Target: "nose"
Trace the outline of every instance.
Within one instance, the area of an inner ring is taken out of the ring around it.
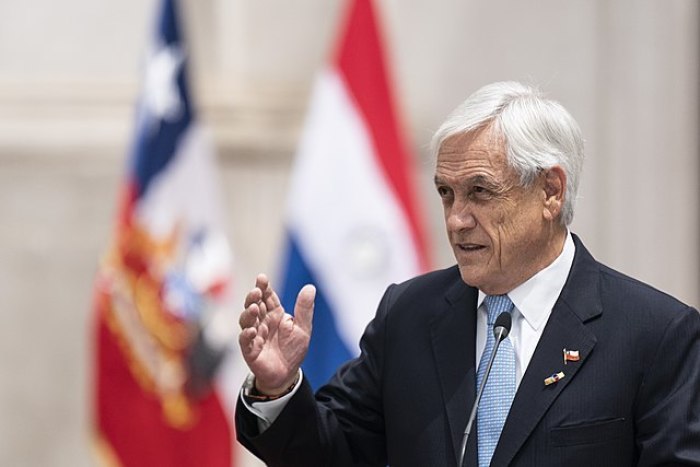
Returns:
[[[476,219],[469,203],[454,203],[446,213],[446,224],[448,231],[456,232],[473,229],[477,224]]]

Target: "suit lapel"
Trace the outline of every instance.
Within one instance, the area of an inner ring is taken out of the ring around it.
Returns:
[[[462,437],[467,421],[470,409],[475,397],[475,351],[474,346],[476,330],[476,306],[478,294],[476,290],[467,286],[459,279],[446,295],[448,306],[437,312],[431,324],[431,336],[435,361],[454,450],[455,458],[459,458]],[[471,436],[466,458],[476,455],[475,436]]]
[[[492,465],[508,465],[557,397],[575,377],[578,371],[585,363],[596,343],[595,335],[586,327],[585,322],[598,316],[602,311],[598,289],[598,265],[575,235],[576,254],[568,280],[552,312],[518,389],[492,460]],[[579,350],[581,360],[564,365],[563,349]],[[545,385],[544,380],[551,375],[563,371],[564,378],[553,384]]]

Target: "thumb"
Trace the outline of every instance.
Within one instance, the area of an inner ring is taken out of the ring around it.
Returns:
[[[314,286],[310,284],[306,284],[300,291],[297,297],[294,310],[295,323],[309,334],[311,334],[314,305],[316,290]]]

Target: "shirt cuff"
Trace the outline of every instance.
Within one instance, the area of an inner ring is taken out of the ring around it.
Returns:
[[[249,392],[254,386],[255,378],[253,374],[249,374],[246,379],[240,393],[240,398],[245,407],[258,418],[258,429],[261,434],[271,426],[278,417],[289,401],[297,391],[301,384],[303,373],[299,368],[299,375],[296,383],[289,393],[277,399],[269,401],[255,401],[249,402],[245,396],[249,394]]]

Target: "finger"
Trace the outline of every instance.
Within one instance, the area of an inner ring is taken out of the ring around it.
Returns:
[[[255,302],[245,309],[241,314],[239,318],[239,324],[242,329],[253,327],[259,322],[259,318],[260,312],[259,307]]]
[[[310,334],[312,329],[312,324],[314,305],[316,290],[314,286],[310,284],[306,284],[300,291],[297,297],[294,314],[295,318],[295,324],[303,329]]]
[[[262,300],[266,302],[268,310],[274,310],[279,307],[281,303],[277,294],[271,285],[268,277],[264,274],[258,274],[256,281],[256,286],[259,287],[262,292]]]
[[[259,336],[264,340],[266,341],[268,337],[269,333],[269,328],[267,324],[263,323],[258,327],[257,331],[258,335]]]
[[[259,289],[263,290],[266,288],[269,283],[269,279],[265,273],[259,273],[256,277],[256,287],[261,288]]]
[[[270,283],[269,279],[265,273],[259,273],[256,278],[256,286],[261,292],[261,299],[264,299],[270,287]]]
[[[259,287],[255,287],[246,295],[244,303],[244,308],[248,308],[251,304],[259,302],[262,300],[262,295],[263,295],[262,291]]]
[[[290,315],[285,313],[280,321],[278,327],[278,331],[283,338],[287,337],[291,335],[294,329],[295,321],[294,317]]]
[[[244,358],[255,358],[255,350],[254,341],[257,335],[257,332],[255,328],[245,328],[239,335],[239,345]]]
[[[265,302],[269,310],[275,310],[281,307],[281,302],[277,293],[270,287],[269,291],[269,295],[265,296]]]

